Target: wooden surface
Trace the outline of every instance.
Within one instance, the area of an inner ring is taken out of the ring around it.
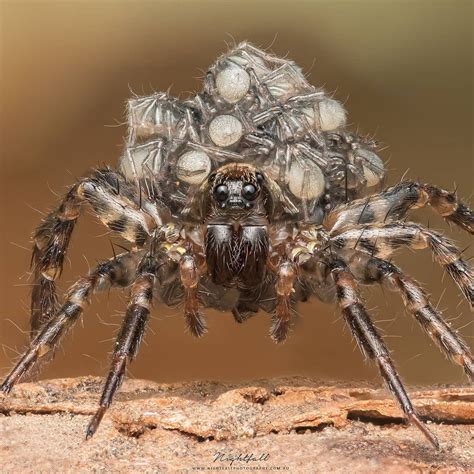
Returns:
[[[441,441],[441,451],[434,450],[417,429],[404,424],[400,412],[385,391],[361,386],[320,384],[315,380],[299,377],[257,381],[245,384],[225,384],[209,382],[161,384],[140,380],[126,381],[94,438],[86,443],[84,436],[88,419],[95,410],[102,382],[100,378],[85,377],[74,379],[60,379],[18,385],[8,397],[0,396],[0,448],[1,472],[99,472],[157,472],[235,469],[243,471],[275,467],[292,472],[474,472],[474,389],[465,387],[451,387],[411,392],[414,404]],[[242,459],[231,461],[240,454]]]

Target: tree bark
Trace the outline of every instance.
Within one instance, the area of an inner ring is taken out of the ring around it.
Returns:
[[[161,384],[140,380],[127,380],[92,440],[84,441],[88,419],[96,410],[102,382],[100,378],[83,377],[74,379],[59,379],[18,385],[8,397],[0,395],[0,472],[74,471],[155,472],[238,469],[244,471],[278,468],[292,472],[437,472],[474,472],[474,450],[472,436],[474,417],[474,389],[466,387],[451,387],[411,392],[413,403],[441,442],[441,450],[435,450],[415,427],[406,425],[399,409],[384,390],[339,383],[328,385],[303,377],[272,379],[239,384],[204,382]]]

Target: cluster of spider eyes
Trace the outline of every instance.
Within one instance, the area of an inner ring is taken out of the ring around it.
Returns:
[[[243,183],[241,194],[247,201],[251,201],[255,200],[258,195],[258,189],[254,184],[250,183]],[[214,190],[214,195],[218,202],[224,202],[229,196],[229,190],[228,186],[224,184],[219,184],[221,185],[216,186]]]

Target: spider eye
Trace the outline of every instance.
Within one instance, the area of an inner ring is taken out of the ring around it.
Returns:
[[[228,197],[229,195],[229,191],[227,185],[222,184],[217,186],[214,190],[214,195],[216,199],[220,202],[221,202],[225,201]]]
[[[243,187],[242,192],[243,197],[248,200],[254,200],[256,197],[258,192],[256,186],[250,183],[246,183]]]

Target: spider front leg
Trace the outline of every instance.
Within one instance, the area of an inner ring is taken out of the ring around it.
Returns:
[[[156,278],[157,266],[156,256],[147,253],[140,262],[132,288],[131,295],[124,320],[116,341],[109,374],[105,383],[100,401],[100,406],[93,417],[87,428],[86,439],[91,438],[96,431],[106,411],[109,407],[115,393],[120,386],[125,374],[127,360],[132,361],[138,352],[150,311]]]
[[[133,185],[125,181],[121,174],[108,169],[98,170],[89,178],[85,178],[70,189],[57,209],[48,214],[35,232],[32,260],[33,272],[33,288],[31,302],[31,328],[33,336],[53,317],[56,311],[57,302],[55,280],[60,276],[73,229],[80,214],[82,202],[89,203],[99,218],[109,229],[118,233],[124,238],[139,247],[143,245],[148,236],[156,225],[152,217],[140,209],[140,203],[136,201],[136,191]]]
[[[29,347],[3,382],[0,389],[6,393],[10,392],[12,388],[39,360],[52,351],[81,315],[91,295],[95,292],[104,290],[113,286],[124,287],[129,285],[138,265],[142,252],[122,254],[106,262],[100,264],[87,276],[80,279],[69,289],[64,303],[56,314],[49,319],[30,343]]]
[[[452,242],[441,234],[425,228],[419,224],[397,222],[390,224],[371,224],[354,226],[337,235],[329,240],[329,245],[338,250],[347,249],[359,250],[375,257],[387,258],[397,249],[403,247],[414,249],[429,248],[437,262],[445,269],[461,290],[471,306],[474,307],[474,273],[470,266],[461,258],[461,253]]]
[[[325,220],[325,227],[334,234],[348,227],[359,224],[378,223],[386,223],[405,219],[410,210],[423,207],[429,205],[440,215],[449,222],[452,222],[472,234],[474,233],[474,212],[457,199],[456,194],[432,185],[413,182],[402,182],[384,191],[337,207],[329,213]]]
[[[427,296],[417,281],[406,275],[397,267],[391,263],[356,251],[347,262],[351,272],[361,282],[365,284],[378,283],[398,292],[402,295],[406,308],[417,320],[421,326],[447,357],[464,368],[464,370],[470,379],[474,379],[474,361],[471,353],[467,345],[448,325],[444,320],[440,312],[431,305]]]
[[[430,432],[417,415],[413,406],[392,362],[388,351],[382,339],[361,302],[358,292],[357,283],[345,264],[341,261],[332,261],[331,266],[331,274],[336,286],[338,301],[345,319],[351,329],[352,333],[363,353],[368,357],[376,362],[383,378],[387,384],[389,389],[395,397],[409,421],[416,425],[433,445],[439,449],[439,443],[434,434]]]

